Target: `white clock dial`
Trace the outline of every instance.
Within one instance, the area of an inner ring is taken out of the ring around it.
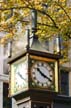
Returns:
[[[15,82],[14,87],[16,92],[24,90],[26,90],[24,89],[28,87],[28,75],[27,71],[28,73],[27,66],[27,60],[22,59],[22,60],[14,64],[14,75],[15,73],[14,77],[15,75],[14,80],[14,84]]]
[[[32,71],[31,69],[32,74],[31,72],[32,78],[37,85],[40,86],[45,87],[49,87],[53,82],[53,72],[49,65],[47,63],[43,62],[39,62],[41,61],[37,62],[32,66]]]
[[[27,72],[26,63],[20,63],[22,64],[18,64],[18,66],[16,68],[16,77],[15,75],[16,79],[16,83],[20,86],[21,85],[25,85],[27,82]]]

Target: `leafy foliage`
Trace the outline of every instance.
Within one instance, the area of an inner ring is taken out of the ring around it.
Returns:
[[[31,9],[33,9],[37,10],[37,14],[38,18],[37,23],[37,32],[36,34],[40,37],[38,38],[47,39],[49,37],[54,36],[60,34],[64,41],[66,40],[66,43],[71,35],[71,7],[67,6],[67,0],[2,0],[2,2],[0,4],[0,32],[5,32],[4,36],[5,37],[1,38],[1,43],[7,43],[9,39],[13,39],[16,35],[17,37],[16,31],[17,33],[16,25],[19,20],[22,23],[23,29],[22,31],[24,32],[25,30],[25,26],[30,25],[31,27]],[[66,44],[66,48],[68,49],[68,44]],[[67,56],[67,53],[63,53],[66,54]]]

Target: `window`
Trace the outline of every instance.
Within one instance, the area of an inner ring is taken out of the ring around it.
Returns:
[[[8,96],[8,84],[7,83],[3,83],[3,108],[11,108],[11,101],[9,97]]]
[[[33,108],[51,108],[51,105],[46,103],[38,102],[33,102],[32,107]]]
[[[61,70],[61,94],[65,95],[69,95],[69,72],[65,71],[66,70]]]

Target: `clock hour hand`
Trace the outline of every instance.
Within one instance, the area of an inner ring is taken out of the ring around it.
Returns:
[[[41,75],[45,78],[46,78],[51,82],[53,81],[43,73],[41,71],[38,67],[37,70],[39,72],[40,72]]]

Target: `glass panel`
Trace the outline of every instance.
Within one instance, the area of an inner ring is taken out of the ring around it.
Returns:
[[[62,70],[61,71],[61,93],[65,95],[69,95],[69,77],[68,79],[69,75],[68,77],[69,73]]]

